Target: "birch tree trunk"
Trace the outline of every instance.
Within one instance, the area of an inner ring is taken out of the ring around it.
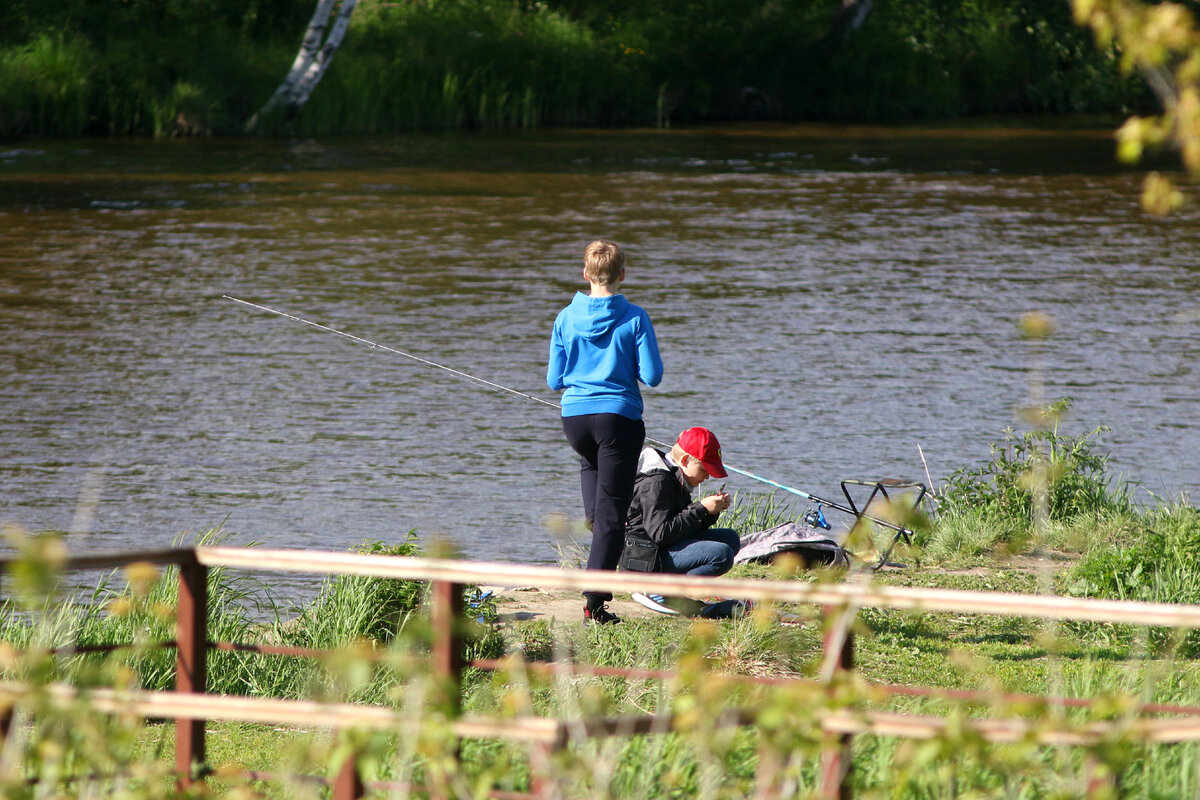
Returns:
[[[857,30],[862,26],[873,7],[873,0],[843,0],[839,16],[843,18],[841,25],[846,31]]]
[[[346,33],[357,0],[318,0],[316,8],[307,28],[298,53],[286,77],[269,100],[245,123],[244,131],[253,132],[261,121],[277,116],[292,119],[304,105],[329,66]],[[329,21],[336,7],[336,15],[330,27]]]
[[[815,46],[828,57],[845,45],[852,35],[862,27],[873,9],[874,0],[841,0],[832,17],[829,31],[820,39],[815,42]]]

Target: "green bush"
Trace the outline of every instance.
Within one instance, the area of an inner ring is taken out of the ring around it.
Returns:
[[[1108,473],[1108,454],[1095,450],[1096,439],[1109,428],[1100,425],[1085,435],[1074,436],[1059,433],[1057,420],[1052,428],[1035,430],[1019,434],[1010,428],[1005,430],[1003,442],[991,444],[991,458],[979,467],[957,469],[950,474],[937,494],[942,514],[980,513],[1002,525],[1008,538],[1029,537],[1032,531],[1036,494],[1043,494],[1047,521],[1063,521],[1083,517],[1094,518],[1104,513],[1124,513],[1134,511],[1130,483],[1114,480]],[[1070,407],[1070,398],[1066,398],[1044,410],[1043,417],[1056,420]]]
[[[1127,538],[1103,547],[1092,548],[1069,572],[1065,580],[1067,592],[1075,596],[1168,603],[1200,604],[1200,510],[1182,501],[1150,510],[1143,518],[1140,526],[1130,531]],[[1180,643],[1181,654],[1189,656],[1200,654],[1200,631],[1189,631]],[[1151,635],[1153,644],[1161,646],[1174,642],[1174,633],[1156,628]],[[1134,635],[1132,630],[1126,630],[1126,637]]]

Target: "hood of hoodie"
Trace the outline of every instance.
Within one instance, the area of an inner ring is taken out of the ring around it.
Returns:
[[[577,292],[571,303],[572,312],[570,318],[571,326],[579,336],[590,341],[601,338],[610,332],[614,326],[623,319],[630,305],[628,300],[622,294],[600,297],[592,297],[582,292]]]
[[[666,454],[654,447],[648,445],[640,452],[637,468],[637,474],[642,475],[660,471],[673,472],[677,477],[682,485],[691,493],[692,489],[687,483],[681,471],[676,470],[675,466]]]
[[[637,474],[644,474],[656,471],[668,471],[672,468],[670,463],[665,459],[665,454],[651,446],[646,446],[640,453],[637,468]]]

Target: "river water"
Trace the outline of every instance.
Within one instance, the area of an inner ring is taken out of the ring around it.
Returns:
[[[1062,430],[1076,435],[1104,423],[1113,472],[1140,482],[1139,499],[1195,492],[1200,479],[1200,212],[1153,220],[1137,210],[1140,174],[1115,165],[1110,131],[1003,128],[901,129],[741,126],[690,130],[426,136],[318,141],[73,141],[0,144],[0,520],[33,530],[64,529],[76,551],[158,546],[221,525],[228,543],[344,550],[364,540],[447,539],[470,558],[555,563],[557,531],[580,524],[576,465],[552,408],[483,388],[438,369],[222,299],[224,293],[288,312],[548,400],[544,376],[550,322],[580,284],[582,249],[594,237],[614,238],[628,248],[627,297],[650,311],[667,369],[661,386],[645,391],[648,434],[666,440],[693,423],[718,432],[728,464],[836,500],[841,479],[893,477],[939,482],[956,467],[979,465],[1033,392],[1075,398]],[[1038,346],[1020,339],[1016,321],[1029,310],[1051,314],[1058,332]],[[755,492],[766,487],[735,474],[728,487]]]

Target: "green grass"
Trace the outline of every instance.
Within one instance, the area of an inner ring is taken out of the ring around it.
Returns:
[[[817,697],[807,692],[722,685],[721,674],[813,675],[821,653],[821,626],[762,625],[753,619],[720,623],[651,618],[605,627],[533,622],[508,624],[503,633],[508,650],[523,641],[525,650],[609,666],[684,669],[678,684],[618,678],[535,678],[517,671],[501,675],[474,674],[467,687],[466,711],[481,714],[534,713],[573,716],[671,711],[692,715],[696,728],[677,734],[621,738],[572,746],[558,767],[574,796],[653,797],[736,797],[751,791],[754,770],[764,739],[788,753],[784,774],[812,789],[820,740],[806,734]],[[1133,641],[1118,649],[1054,631],[1043,622],[971,615],[920,614],[865,610],[860,614],[856,658],[860,673],[874,682],[1083,696],[1110,693],[1168,702],[1195,702],[1200,674],[1191,663],[1167,657],[1148,658]],[[999,797],[1012,770],[1019,768],[1026,797],[1082,786],[1084,752],[1071,749],[991,747],[955,740],[923,745],[865,736],[856,738],[854,781],[856,796],[954,797],[968,790]],[[336,760],[340,740],[323,731],[271,726],[216,724],[210,735],[216,786],[233,791],[241,782],[221,766],[234,763],[265,771],[297,769],[323,775]],[[471,741],[464,748],[464,773],[452,779],[519,791],[528,788],[528,760],[523,747],[503,743]],[[370,778],[427,780],[432,777],[428,746],[399,734],[359,736]],[[1148,796],[1165,796],[1179,779],[1176,766],[1195,763],[1194,746],[1154,747],[1128,744],[1112,757],[1127,765],[1126,785],[1144,786]],[[880,574],[877,580],[898,585],[1036,592],[1039,577],[1023,571],[999,567],[966,575],[911,571]],[[171,754],[171,727],[154,724],[122,737],[133,761],[148,757],[166,773]],[[936,700],[871,698],[868,694],[853,703],[914,713],[975,714],[985,709]],[[734,703],[760,709],[764,732],[745,729],[714,734],[709,721]],[[297,797],[298,785],[256,784],[269,797]],[[936,754],[967,747],[952,776]],[[409,695],[422,693],[420,675],[393,676]],[[327,698],[344,697],[355,689],[345,684]],[[399,703],[421,717],[420,707]]]
[[[787,522],[799,521],[803,518],[804,510],[795,508],[789,499],[783,499],[776,493],[735,491],[732,495],[732,506],[720,517],[718,525],[735,529],[742,532],[766,530]]]
[[[624,798],[732,798],[752,795],[761,758],[773,759],[782,796],[807,797],[815,790],[823,740],[815,721],[820,710],[845,707],[961,719],[1018,716],[1036,723],[1124,722],[1144,702],[1200,705],[1200,676],[1194,634],[1128,626],[1055,622],[984,615],[860,609],[854,622],[856,679],[763,686],[729,681],[730,676],[815,677],[822,662],[825,619],[816,607],[791,607],[805,622],[783,626],[765,614],[724,622],[652,617],[602,627],[536,620],[497,625],[495,606],[486,603],[470,612],[475,632],[468,657],[514,656],[504,673],[467,670],[463,706],[469,715],[581,717],[673,713],[681,724],[675,733],[574,742],[553,763],[564,795]],[[308,783],[245,782],[231,766],[328,777],[349,749],[359,753],[366,778],[438,785],[464,796],[529,789],[531,765],[525,746],[494,740],[467,740],[455,765],[426,664],[431,634],[420,584],[345,576],[326,580],[312,602],[296,607],[277,604],[263,587],[216,570],[210,574],[211,638],[332,649],[325,659],[212,653],[210,688],[220,692],[383,704],[412,721],[391,732],[333,734],[320,728],[211,724],[212,788],[224,796],[309,797]],[[864,575],[884,585],[1200,603],[1200,512],[1183,499],[1134,508],[1126,490],[1114,491],[1091,435],[1075,438],[1051,435],[1006,440],[1023,443],[935,491],[943,509],[919,525],[910,568]],[[148,645],[170,633],[176,576],[136,567],[107,576],[89,596],[65,603],[57,590],[61,542],[13,533],[20,557],[10,572],[0,625],[0,666],[5,676],[34,682],[67,679],[84,686],[167,686],[174,655]],[[1082,797],[1094,766],[1117,773],[1123,797],[1178,797],[1200,792],[1197,745],[1152,745],[1120,731],[1091,747],[1048,747],[1031,740],[990,746],[955,724],[928,742],[864,735],[854,737],[853,793],[864,798]],[[41,775],[63,797],[109,792],[110,784],[61,781],[61,774],[134,768],[139,777],[126,786],[128,797],[171,796],[172,727],[89,713],[85,704],[59,712],[35,700],[32,719],[21,717],[16,727],[25,773]],[[769,495],[742,494],[722,524],[768,528],[802,513]],[[676,670],[679,677],[668,681],[579,674],[570,665]],[[138,646],[112,656],[47,654],[51,644],[132,641]],[[890,695],[872,687],[886,684],[984,692],[979,700]],[[758,564],[738,566],[730,576],[780,580],[843,579]],[[1003,693],[1100,699],[1092,710],[1004,700]],[[1039,520],[1027,474],[1038,474],[1064,491]],[[399,543],[366,542],[359,552],[403,555],[421,552],[412,535]],[[12,797],[34,797],[20,773],[0,773],[0,790]],[[985,491],[985,474],[1005,502],[967,504],[953,494]],[[757,724],[737,729],[719,724],[730,707],[751,713]],[[548,677],[523,667],[532,661],[553,661],[561,667]],[[1013,510],[1019,506],[1031,515],[1027,526]],[[1041,457],[1060,466],[1038,472]]]

